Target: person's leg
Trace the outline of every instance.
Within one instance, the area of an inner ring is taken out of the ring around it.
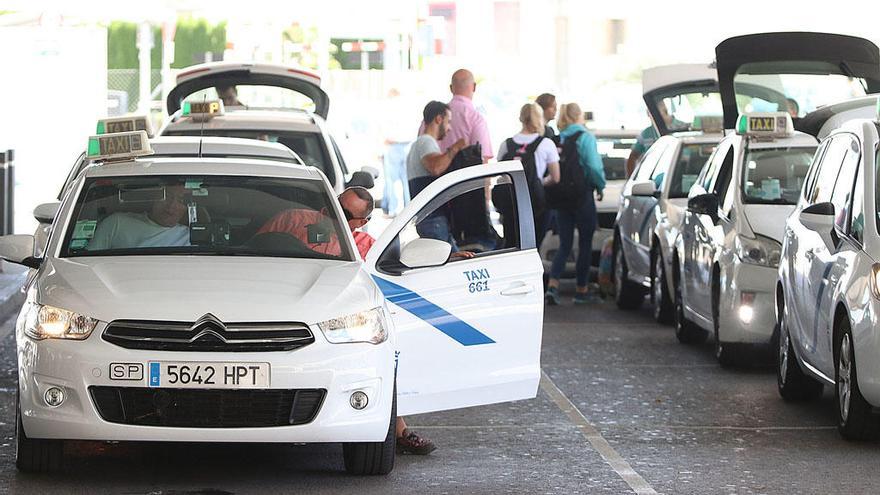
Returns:
[[[559,210],[556,212],[557,228],[557,232],[559,236],[559,247],[552,261],[547,290],[545,298],[549,304],[556,305],[560,304],[558,293],[559,280],[564,271],[567,260],[570,254],[573,242],[575,216],[573,211]]]
[[[579,236],[578,255],[576,265],[576,271],[577,283],[576,294],[586,294],[587,292],[592,261],[592,241],[597,223],[597,216],[595,203],[593,199],[592,192],[590,194],[578,211],[576,222]]]
[[[426,455],[437,449],[434,443],[429,439],[420,435],[413,431],[409,430],[403,418],[398,416],[396,424],[396,440],[397,450],[401,453],[408,453],[418,455]]]
[[[546,210],[541,213],[534,216],[534,224],[536,240],[536,249],[540,250],[540,247],[542,243],[546,233],[546,229],[547,221],[549,214],[549,210]]]

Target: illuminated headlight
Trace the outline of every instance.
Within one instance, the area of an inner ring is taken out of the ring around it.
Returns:
[[[95,328],[97,320],[86,316],[56,307],[27,302],[24,309],[24,331],[29,337],[39,340],[51,338],[60,339],[82,340],[87,338]]]
[[[381,308],[374,309],[329,320],[318,324],[319,327],[329,342],[334,343],[344,343],[363,342],[377,344],[384,342],[387,338],[386,326]]]
[[[754,303],[756,294],[753,292],[742,292],[740,298],[740,305],[738,309],[738,316],[742,323],[746,324],[750,324],[754,316]]]
[[[774,240],[760,235],[753,239],[737,235],[735,239],[735,253],[742,262],[757,265],[772,267],[778,267],[781,254],[781,244]]]

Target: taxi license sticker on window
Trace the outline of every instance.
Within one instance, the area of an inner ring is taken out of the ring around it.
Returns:
[[[488,283],[490,277],[488,269],[480,269],[476,270],[470,270],[463,272],[468,281],[468,289],[469,293],[473,293],[486,292],[490,291]]]
[[[185,183],[185,188],[191,191],[192,196],[208,196],[208,190],[202,187],[202,180],[187,180]]]
[[[80,221],[77,221],[74,228],[73,239],[83,239],[87,240],[93,237],[96,229],[97,221],[95,220],[84,220]]]

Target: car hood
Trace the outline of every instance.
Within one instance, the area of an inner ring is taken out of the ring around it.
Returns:
[[[37,278],[37,302],[67,309],[107,322],[119,319],[179,321],[194,321],[209,313],[226,322],[254,322],[287,321],[313,323],[382,305],[382,296],[360,263],[305,259],[181,256],[122,256],[87,258],[47,259]]]
[[[752,205],[744,205],[744,210],[746,218],[750,227],[754,233],[770,238],[782,243],[786,220],[796,207],[793,205],[750,204]]]

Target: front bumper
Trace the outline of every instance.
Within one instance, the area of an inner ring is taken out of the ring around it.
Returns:
[[[726,281],[724,272],[722,276],[719,299],[719,335],[721,341],[729,343],[765,344],[770,342],[776,326],[775,303],[775,285],[778,273],[777,268],[754,265],[740,262],[737,258],[729,268]]]
[[[317,328],[312,328],[316,342],[294,351],[272,352],[175,352],[126,349],[101,340],[104,324],[100,324],[85,341],[32,340],[17,328],[20,405],[24,429],[30,438],[123,441],[248,442],[374,442],[384,440],[388,431],[394,380],[394,354],[390,341],[379,345],[363,344],[329,344]],[[314,419],[307,423],[291,426],[212,428],[147,426],[108,422],[101,418],[88,387],[148,387],[146,375],[142,381],[110,380],[109,363],[147,363],[152,361],[230,362],[270,363],[270,389],[325,389],[326,393]],[[49,387],[60,387],[66,397],[61,405],[53,408],[45,403],[44,394]],[[358,412],[349,403],[350,395],[357,390],[365,391],[370,399],[367,407]]]

